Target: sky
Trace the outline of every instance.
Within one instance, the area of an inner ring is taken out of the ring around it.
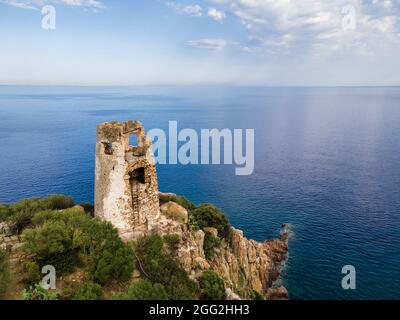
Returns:
[[[0,0],[0,84],[41,85],[209,85],[300,86],[351,86],[400,85],[400,0],[213,0],[195,1],[133,0]],[[43,20],[49,22],[47,12],[42,13],[43,7],[51,5],[55,10],[55,29],[43,29]]]

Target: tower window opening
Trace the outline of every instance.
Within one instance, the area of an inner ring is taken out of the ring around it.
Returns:
[[[135,134],[131,134],[129,138],[129,142],[132,147],[137,147],[138,145],[138,136]]]
[[[113,147],[112,143],[105,142],[107,143],[103,143],[104,147],[104,153],[108,155],[112,155],[114,150],[113,151]]]
[[[144,168],[138,168],[138,169],[131,171],[129,175],[130,175],[130,179],[132,185],[133,184],[136,182],[143,184],[145,183],[145,175]]]

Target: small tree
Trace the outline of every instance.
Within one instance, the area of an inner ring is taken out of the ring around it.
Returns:
[[[196,209],[191,213],[191,219],[195,225],[202,229],[208,227],[212,227],[217,229],[220,236],[227,239],[230,237],[231,229],[228,221],[224,213],[216,207],[210,204],[202,204]]]
[[[205,255],[207,259],[211,259],[215,254],[215,248],[218,248],[221,244],[221,240],[217,237],[208,232],[206,232],[205,235],[203,247]]]
[[[134,268],[134,262],[133,251],[131,247],[123,242],[119,236],[117,230],[109,223],[101,221],[96,219],[92,219],[90,224],[85,227],[86,239],[85,245],[89,264],[89,271],[94,281],[104,284],[113,279],[126,280],[130,278]]]
[[[24,290],[22,296],[23,300],[58,300],[58,297],[56,293],[45,289],[39,284],[38,284],[31,286],[27,289]]]
[[[100,285],[93,282],[85,282],[78,287],[72,297],[72,300],[76,300],[80,301],[87,300],[102,300],[103,296],[103,294],[102,289]]]
[[[73,269],[78,263],[77,249],[73,247],[73,230],[67,226],[63,220],[48,220],[38,227],[34,229],[28,229],[23,232],[24,249],[26,253],[33,256],[34,261],[41,265],[53,265],[56,269],[58,274],[67,273],[73,270]]]
[[[41,278],[40,270],[39,266],[36,262],[30,261],[26,263],[25,263],[24,267],[25,275],[26,282],[30,285],[33,285],[39,283]]]
[[[164,286],[169,298],[173,300],[190,300],[197,299],[199,294],[199,289],[197,284],[189,278],[185,270],[170,256],[163,251],[163,240],[161,236],[157,234],[152,234],[154,235],[146,236],[139,240],[136,246],[135,251],[138,258],[138,268],[144,276],[154,283],[160,283]]]
[[[207,300],[221,300],[225,299],[225,289],[224,282],[219,276],[219,275],[212,271],[204,271],[201,276],[199,280],[201,291],[201,298]]]
[[[158,283],[153,284],[152,282],[146,279],[140,279],[133,283],[127,291],[126,293],[116,295],[113,299],[116,300],[168,300],[168,295],[163,285]]]

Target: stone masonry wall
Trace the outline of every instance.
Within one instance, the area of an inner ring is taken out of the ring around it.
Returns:
[[[150,228],[159,215],[158,188],[156,170],[151,142],[145,134],[142,124],[136,120],[126,122],[109,122],[98,125],[97,130],[96,155],[95,190],[95,215],[100,218],[111,222],[119,231],[122,238],[129,240],[135,238],[137,234],[142,234]],[[137,146],[131,146],[129,141],[132,134],[137,136]]]

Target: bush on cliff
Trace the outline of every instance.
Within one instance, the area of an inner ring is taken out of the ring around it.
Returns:
[[[265,298],[262,294],[257,291],[253,290],[252,292],[251,290],[250,296],[251,300],[265,300]]]
[[[197,299],[199,294],[199,289],[197,283],[191,280],[184,269],[171,257],[164,252],[163,247],[163,238],[156,234],[143,237],[137,242],[135,250],[138,261],[138,268],[145,277],[152,282],[162,284],[165,288],[169,299],[174,300],[190,300]]]
[[[26,281],[28,285],[33,285],[39,283],[41,279],[41,275],[39,266],[36,262],[30,261],[29,261],[24,265],[25,277],[25,281]]]
[[[47,265],[51,265],[55,267],[57,271],[57,274],[61,274],[71,272],[78,262],[78,249],[73,247],[73,231],[63,220],[48,220],[41,225],[34,229],[28,229],[23,232],[24,249],[27,254],[32,256],[35,262],[40,266]]]
[[[185,197],[183,196],[174,195],[170,194],[172,195],[165,195],[161,198],[160,199],[161,204],[164,203],[171,201],[176,203],[183,207],[189,211],[193,210],[197,207]]]
[[[168,295],[163,285],[158,283],[154,283],[154,284],[150,281],[146,279],[140,279],[133,283],[125,293],[119,294],[113,297],[114,300],[168,300]]]
[[[58,296],[55,292],[48,290],[44,289],[40,284],[36,284],[36,285],[31,286],[23,291],[22,298],[24,300],[58,300]]]
[[[94,219],[87,229],[88,240],[87,245],[89,268],[89,272],[93,279],[95,281],[101,284],[105,284],[109,281],[114,279],[125,280],[129,279],[134,269],[134,260],[133,251],[131,247],[123,242],[119,236],[117,230],[109,223]]]
[[[9,283],[10,279],[9,264],[7,254],[1,248],[0,251],[0,295],[1,295],[7,290]]]
[[[178,248],[181,240],[179,235],[177,234],[170,234],[172,235],[167,235],[163,238],[168,247],[168,248],[170,251],[171,252],[175,252]]]
[[[74,202],[72,198],[67,196],[59,195],[51,195],[50,197],[44,198],[24,199],[12,205],[0,205],[0,221],[9,221],[13,224],[14,228],[14,232],[19,233],[25,228],[31,224],[33,216],[38,212],[45,210],[58,210],[70,208],[74,206]]]
[[[5,204],[0,204],[0,222],[3,222],[7,220],[12,214],[10,206]]]
[[[204,271],[201,276],[199,280],[200,287],[201,291],[201,298],[205,300],[221,300],[225,299],[225,288],[223,279],[216,273],[212,271]]]
[[[39,212],[32,218],[32,222],[37,226],[33,229],[28,229],[23,232],[24,246],[25,251],[40,265],[51,265],[55,266],[58,274],[69,272],[82,261],[87,269],[92,279],[100,284],[104,284],[113,279],[127,280],[132,273],[134,264],[133,252],[131,248],[121,240],[116,229],[109,223],[89,217],[83,210],[72,208],[61,212],[48,210]]]
[[[63,195],[51,195],[44,199],[44,201],[48,204],[46,205],[47,209],[60,210],[71,208],[76,205],[72,197],[67,196]]]
[[[203,247],[205,255],[208,260],[212,258],[215,254],[215,248],[218,248],[221,244],[221,240],[208,232],[206,232],[205,235]]]
[[[201,204],[200,206],[191,212],[191,219],[195,225],[196,225],[201,229],[208,227],[212,227],[217,229],[220,237],[228,239],[230,237],[231,229],[228,220],[223,212],[216,207],[210,204]]]
[[[197,207],[195,205],[186,198],[183,196],[175,196],[170,200],[177,203],[189,211],[192,210],[193,210]]]
[[[70,285],[65,288],[63,294],[63,299],[68,300],[75,300],[79,301],[90,300],[103,300],[103,292],[100,285],[93,282],[89,281],[83,283],[79,285]]]

